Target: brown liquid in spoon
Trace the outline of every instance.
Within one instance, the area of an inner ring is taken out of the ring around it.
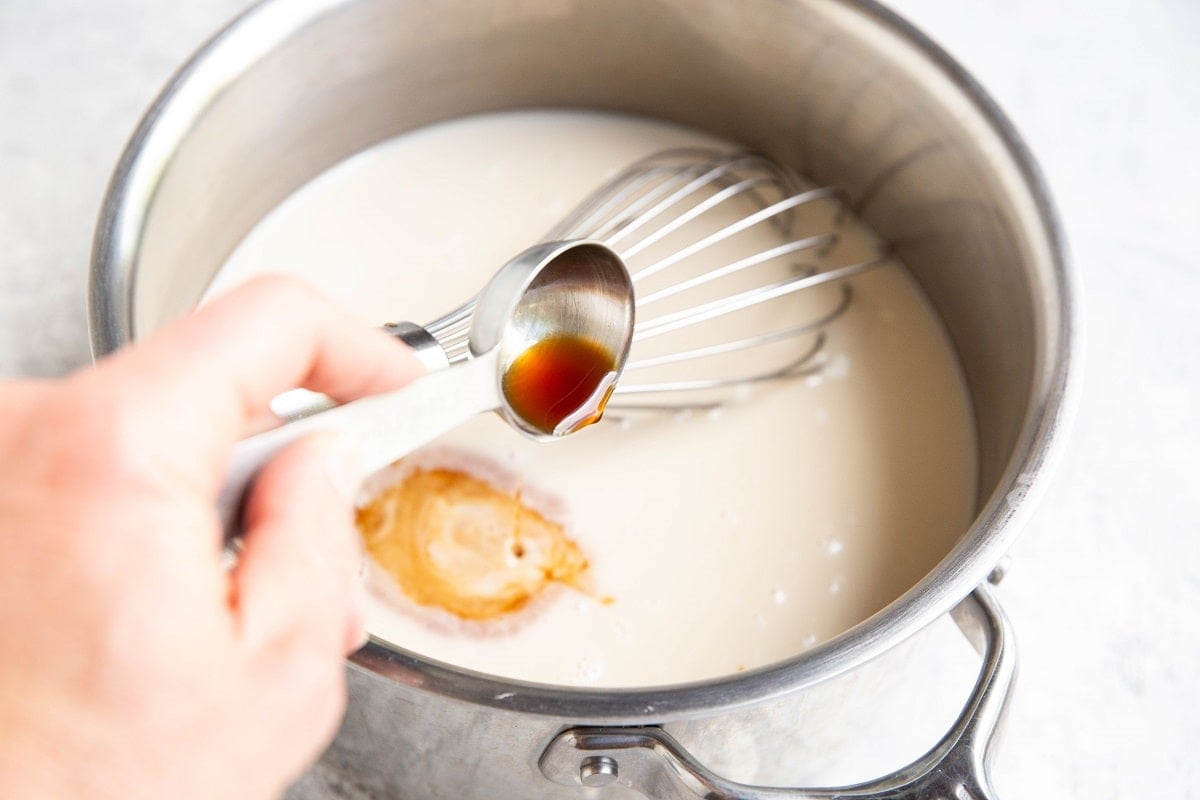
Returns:
[[[503,380],[503,391],[512,409],[528,423],[544,433],[553,433],[560,423],[584,406],[594,394],[604,378],[616,368],[613,354],[593,340],[569,335],[560,335],[541,340],[517,357],[507,371]],[[593,418],[582,422],[588,424],[599,419],[607,396],[599,403]]]

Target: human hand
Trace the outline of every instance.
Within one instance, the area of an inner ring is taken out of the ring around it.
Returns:
[[[8,800],[264,798],[279,794],[332,738],[344,707],[343,656],[360,645],[363,634],[359,541],[352,524],[351,499],[360,478],[353,458],[332,436],[319,434],[290,446],[262,471],[247,501],[244,550],[232,573],[222,567],[222,530],[214,505],[234,443],[260,422],[272,395],[300,385],[344,400],[396,388],[422,371],[415,357],[389,336],[335,310],[298,283],[262,278],[217,300],[155,336],[62,381],[0,384],[0,796]]]

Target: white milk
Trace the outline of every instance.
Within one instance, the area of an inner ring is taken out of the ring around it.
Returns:
[[[894,264],[853,279],[854,303],[831,327],[825,372],[777,386],[712,414],[637,417],[627,424],[603,423],[548,445],[528,442],[494,416],[478,418],[441,440],[434,452],[484,455],[552,504],[590,561],[591,594],[559,586],[503,625],[482,632],[378,596],[367,617],[373,635],[430,657],[484,672],[558,684],[621,686],[661,684],[718,676],[788,658],[860,622],[907,590],[946,554],[972,517],[976,477],[973,425],[962,380],[943,330],[907,272]],[[397,320],[430,321],[476,292],[500,264],[541,237],[578,200],[629,162],[663,148],[712,141],[694,132],[640,119],[573,112],[502,113],[445,123],[388,141],[332,169],[287,199],[248,236],[214,282],[214,291],[268,270],[300,275],[377,323]]]

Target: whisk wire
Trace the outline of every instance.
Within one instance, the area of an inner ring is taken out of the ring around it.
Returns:
[[[819,330],[842,314],[848,308],[852,294],[850,286],[842,285],[839,302],[830,310],[823,315],[806,323],[795,325],[768,333],[723,343],[634,360],[626,363],[625,372],[641,369],[662,366],[688,360],[711,357],[759,347],[764,345],[786,340],[804,334]]]
[[[829,271],[808,275],[804,277],[784,279],[768,285],[747,290],[725,297],[678,311],[661,315],[636,325],[632,341],[637,342],[707,321],[797,292],[824,284],[840,281],[878,266],[882,259],[874,258],[866,261]]]
[[[836,236],[831,234],[821,234],[788,243],[738,260],[726,265],[681,281],[677,283],[647,294],[638,300],[639,307],[643,308],[656,302],[700,287],[743,271],[808,249],[819,248],[836,241]],[[816,271],[814,267],[797,270],[804,274],[810,274]]]
[[[708,391],[780,380],[814,373],[820,369],[820,364],[815,363],[815,358],[823,349],[827,335],[822,331],[804,352],[781,366],[767,371],[757,371],[744,374],[719,378],[697,379],[632,385],[625,387],[623,394],[633,395],[642,394],[663,394]],[[641,410],[672,410],[698,407],[697,403],[671,403],[641,406]],[[700,403],[699,407],[710,408],[722,405],[719,403]],[[627,408],[622,404],[617,404],[616,408]]]
[[[583,200],[571,213],[548,233],[546,240],[571,238],[585,232],[593,238],[603,238],[613,246],[613,229],[635,230],[656,216],[649,208],[667,194],[673,192],[659,211],[699,188],[709,184],[727,185],[724,179],[736,166],[762,161],[761,157],[749,153],[724,154],[700,148],[677,148],[649,156],[627,168]],[[683,159],[683,166],[670,162]]]

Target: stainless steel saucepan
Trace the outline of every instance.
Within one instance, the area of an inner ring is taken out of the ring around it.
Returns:
[[[150,109],[121,160],[101,213],[91,273],[90,326],[96,356],[112,351],[193,307],[224,258],[266,212],[317,173],[382,139],[454,116],[521,107],[592,108],[662,118],[732,139],[848,192],[856,211],[895,246],[941,316],[961,360],[978,426],[980,503],[974,521],[935,568],[900,598],[853,630],[784,663],[701,683],[644,690],[589,690],[527,684],[470,673],[374,640],[354,658],[348,720],[324,763],[364,796],[406,798],[778,798],[821,797],[962,798],[991,796],[984,760],[1013,676],[1011,633],[988,584],[1046,481],[1074,395],[1075,298],[1055,215],[1038,172],[1010,124],[964,71],[908,24],[869,0],[450,0],[266,0],[237,20],[194,55]],[[959,719],[927,754],[880,780],[838,789],[800,789],[858,732],[843,721],[849,701],[882,703],[904,685],[905,653],[932,623],[950,614],[982,653],[982,668]]]

